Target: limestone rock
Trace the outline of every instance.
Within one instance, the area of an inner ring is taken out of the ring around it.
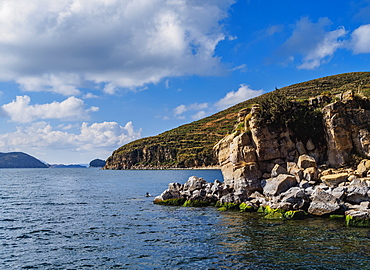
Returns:
[[[295,176],[297,181],[299,182],[302,178],[303,180],[303,172],[304,170],[298,167],[298,165],[294,162],[287,162],[287,169],[288,173]]]
[[[314,158],[308,155],[302,155],[300,156],[299,156],[297,164],[299,168],[304,169],[311,167],[317,168],[317,166],[316,162]]]
[[[355,204],[359,204],[364,201],[368,201],[369,199],[368,194],[367,194],[370,188],[369,187],[359,186],[350,186],[348,189],[347,193],[346,201]]]
[[[176,191],[181,191],[183,187],[183,185],[179,183],[169,183],[168,188],[169,190]]]
[[[282,166],[278,164],[275,164],[275,165],[271,172],[271,177],[275,177],[279,175],[280,174],[288,174],[287,170]]]
[[[268,196],[275,196],[280,194],[281,193],[286,191],[297,184],[296,178],[294,176],[286,174],[281,174],[274,178],[267,179],[264,187],[263,188],[263,193]]]
[[[318,179],[318,169],[315,167],[310,167],[306,168],[303,172],[303,178],[308,181],[317,181]]]
[[[357,169],[356,171],[359,176],[361,177],[366,176],[366,174],[370,169],[370,160],[366,159],[363,160],[358,164]]]
[[[203,178],[199,178],[195,176],[191,176],[184,185],[183,189],[191,192],[198,189],[202,189],[207,183]]]
[[[335,187],[339,184],[343,182],[347,181],[348,177],[348,174],[346,173],[339,173],[337,174],[325,175],[321,177],[321,181],[327,185],[327,186],[331,187]]]
[[[338,202],[338,201],[339,200],[329,193],[319,188],[318,189],[317,188],[312,196],[313,198],[311,203],[308,209],[308,213],[320,216],[334,213],[340,209],[340,206]]]
[[[155,197],[154,201],[156,202],[161,201],[172,199],[178,199],[182,198],[182,196],[179,191],[175,190],[166,189],[162,194],[156,197]]]
[[[289,203],[291,206],[290,210],[306,209],[306,206],[307,208],[309,202],[309,198],[305,192],[306,191],[302,188],[298,187],[292,187],[285,192],[280,194],[278,200],[283,203]]]
[[[347,189],[346,187],[337,187],[332,190],[331,190],[330,194],[339,200],[343,200],[344,199],[346,195]]]

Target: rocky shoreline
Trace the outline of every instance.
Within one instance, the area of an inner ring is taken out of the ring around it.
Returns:
[[[276,96],[244,109],[239,112],[234,131],[222,139],[215,145],[214,150],[223,174],[224,182],[207,183],[202,178],[192,177],[184,184],[170,184],[168,189],[155,199],[155,203],[192,206],[215,205],[225,210],[234,208],[246,211],[262,211],[266,213],[265,218],[301,218],[307,215],[340,217],[345,218],[347,226],[370,226],[370,102],[366,97],[352,91],[346,91],[334,97],[323,95],[301,102],[288,100],[281,96]]]
[[[356,169],[348,168],[336,169],[332,168],[318,167],[314,158],[307,155],[301,155],[297,163],[291,162],[284,165],[276,164],[272,170],[270,178],[261,180],[261,186],[254,191],[240,187],[236,189],[217,180],[211,183],[195,176],[190,177],[185,184],[171,183],[165,191],[154,199],[154,203],[165,205],[177,205],[199,207],[214,205],[221,210],[257,211],[265,213],[264,218],[269,219],[302,219],[310,215],[337,218],[343,218],[347,226],[370,226],[370,176],[370,160],[365,159],[360,162]]]

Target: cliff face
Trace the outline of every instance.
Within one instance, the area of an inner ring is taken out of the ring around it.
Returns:
[[[110,157],[108,159],[106,163],[106,169],[111,169],[120,170],[136,168],[137,169],[143,168],[158,167],[162,166],[166,160],[172,160],[176,158],[176,150],[164,146],[154,145],[147,147],[139,148],[122,155],[115,153]]]
[[[261,119],[261,106],[257,105],[253,106],[247,116],[239,118],[239,122],[245,121],[244,129],[227,136],[214,147],[226,184],[237,189],[243,188],[252,192],[261,189],[261,179],[268,179],[273,169],[277,164],[286,169],[287,165],[292,162],[297,163],[299,156],[306,154],[314,158],[317,163],[328,167],[337,168],[348,165],[353,161],[353,157],[370,158],[370,121],[370,102],[365,98],[356,98],[354,93],[350,91],[336,98],[340,99],[321,108],[313,108],[315,112],[320,111],[320,125],[316,131],[305,130],[302,135],[302,130],[295,128],[286,124],[265,121]],[[289,114],[287,118],[294,117],[294,108]],[[304,126],[310,126],[309,122],[304,122]],[[305,119],[297,119],[298,124]]]

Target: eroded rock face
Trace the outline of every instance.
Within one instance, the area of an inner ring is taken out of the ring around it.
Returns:
[[[275,165],[287,164],[286,171],[296,177],[297,181],[303,178],[309,182],[318,180],[317,162],[324,163],[330,167],[338,168],[349,164],[351,154],[356,153],[361,156],[370,158],[370,133],[368,129],[370,116],[370,110],[362,108],[363,100],[357,100],[352,92],[346,92],[341,96],[341,100],[325,106],[322,110],[322,122],[325,135],[316,146],[314,142],[319,140],[309,139],[305,142],[297,141],[297,137],[286,127],[259,123],[259,107],[255,106],[250,111],[245,124],[247,128],[244,132],[232,134],[222,139],[214,148],[226,183],[232,187],[245,187],[254,190],[258,190],[258,181],[269,175],[274,177],[284,172],[278,167],[273,169]],[[333,179],[324,179],[328,185],[335,187],[345,180],[341,178]],[[360,177],[366,175],[370,170],[366,162],[359,170]],[[295,165],[291,167],[290,163]]]
[[[336,102],[328,105],[322,109],[323,115],[324,129],[326,134],[326,138],[328,149],[328,161],[331,167],[340,167],[349,164],[350,155],[354,150],[361,156],[370,157],[370,134],[366,127],[369,124],[370,110],[361,108],[359,101],[356,101],[352,92],[348,92],[345,100]]]

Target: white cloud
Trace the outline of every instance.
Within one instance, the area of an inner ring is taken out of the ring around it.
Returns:
[[[204,111],[200,111],[195,114],[190,117],[194,120],[197,120],[205,117],[206,116],[206,112]]]
[[[88,118],[88,112],[95,112],[100,109],[97,107],[91,107],[86,110],[84,101],[80,99],[74,97],[70,97],[62,102],[54,102],[46,104],[42,104],[30,105],[31,100],[29,96],[25,95],[26,96],[17,96],[16,100],[2,106],[1,108],[6,116],[10,117],[11,121],[16,122],[25,123],[34,121],[38,119],[52,119],[75,120],[83,120]]]
[[[3,0],[0,5],[0,81],[17,81],[25,91],[49,91],[69,95],[77,95],[81,86],[87,81],[102,84],[105,92],[111,94],[116,92],[118,87],[133,88],[140,87],[146,84],[159,82],[162,78],[186,75],[211,75],[220,73],[220,60],[215,54],[216,45],[226,37],[219,21],[228,16],[227,10],[235,0],[188,1],[180,0],[108,0]]]
[[[98,96],[91,93],[88,93],[84,95],[83,98],[85,99],[98,98]]]
[[[242,65],[237,66],[231,69],[231,71],[235,71],[240,70],[242,72],[246,72],[247,70],[247,66],[246,64],[242,64]]]
[[[174,114],[175,116],[180,115],[187,111],[187,110],[186,106],[182,104],[182,105],[177,106],[173,111],[174,111]]]
[[[184,113],[190,111],[197,111],[202,110],[208,108],[208,103],[194,103],[189,105],[185,105],[183,104],[178,106],[173,110],[175,117],[179,118],[180,119],[185,119],[185,116],[183,116]],[[198,117],[193,118],[194,119]]]
[[[318,67],[323,63],[329,61],[338,48],[343,47],[344,43],[340,38],[342,38],[347,34],[346,30],[342,27],[332,31],[327,30],[332,23],[328,18],[320,18],[317,23],[311,22],[307,17],[303,17],[296,23],[295,28],[290,38],[282,46],[282,52],[287,55],[287,59],[294,59],[294,55],[299,54],[303,57],[302,62],[298,67],[298,69],[314,69]]]
[[[34,91],[38,92],[42,91],[46,91],[58,93],[65,95],[77,95],[81,93],[76,87],[76,85],[80,85],[81,81],[78,75],[74,74],[59,73],[57,74],[42,74],[38,76],[22,76],[16,80],[21,86],[22,90],[27,91]]]
[[[298,66],[298,69],[314,69],[320,66],[324,61],[328,61],[333,55],[337,49],[343,46],[343,42],[337,40],[347,34],[344,28],[333,31],[329,32],[325,35],[324,39],[304,57],[302,64]]]
[[[79,128],[79,133],[76,134],[54,129],[51,125],[44,122],[37,122],[27,127],[18,127],[14,133],[0,134],[0,149],[3,151],[12,151],[15,149],[26,149],[28,148],[62,150],[72,152],[76,151],[91,152],[97,151],[99,149],[105,149],[105,151],[110,151],[126,143],[141,138],[141,130],[134,130],[132,122],[128,122],[124,127],[115,122],[94,123],[90,125],[84,122]],[[61,129],[65,130],[71,128],[71,126],[67,126]]]
[[[368,25],[363,25],[358,28],[354,30],[351,36],[352,40],[351,39],[350,45],[352,49],[355,54],[366,53],[370,53],[370,24],[366,24]]]
[[[242,83],[237,91],[232,91],[227,93],[226,96],[221,99],[217,102],[215,103],[215,107],[220,110],[222,110],[244,101],[258,96],[262,94],[263,94],[263,90],[253,90],[247,85],[243,84]]]

